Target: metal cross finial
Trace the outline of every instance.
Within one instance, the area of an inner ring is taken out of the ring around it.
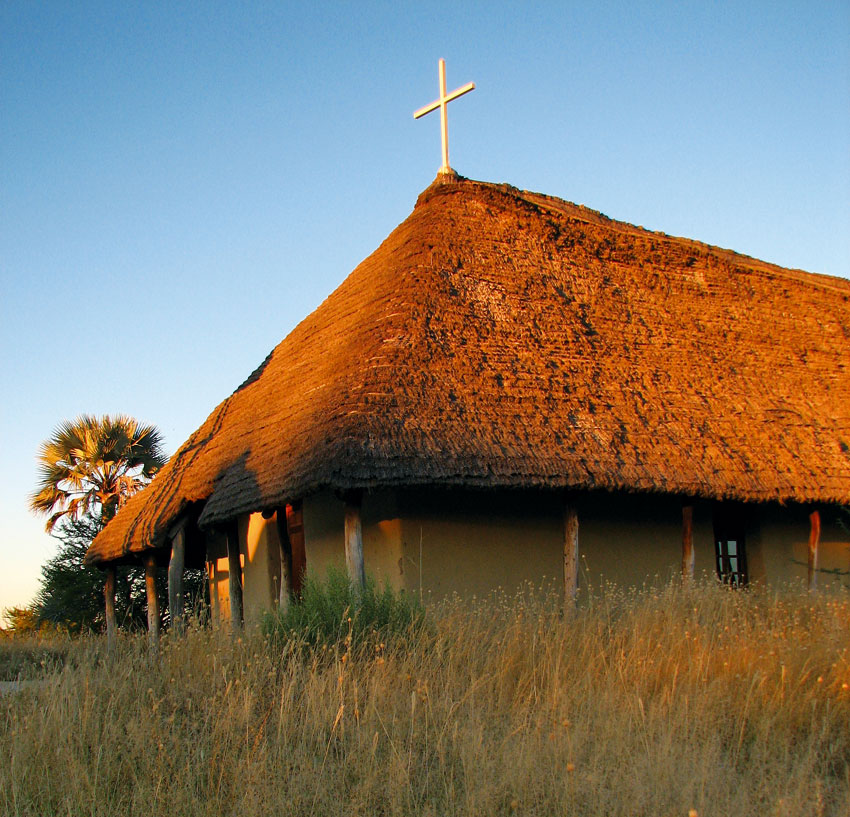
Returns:
[[[453,91],[449,94],[446,93],[445,60],[439,59],[439,68],[440,98],[414,112],[413,117],[417,119],[439,108],[441,117],[442,157],[442,165],[438,174],[453,174],[454,172],[449,165],[448,142],[447,103],[474,89],[475,83],[471,82]]]

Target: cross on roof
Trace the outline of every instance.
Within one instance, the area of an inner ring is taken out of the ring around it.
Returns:
[[[447,103],[476,88],[473,81],[447,94],[446,92],[445,59],[439,59],[439,73],[440,95],[438,99],[414,112],[413,117],[417,119],[439,108],[441,119],[442,156],[442,165],[439,171],[439,175],[455,174],[449,165],[448,142]]]

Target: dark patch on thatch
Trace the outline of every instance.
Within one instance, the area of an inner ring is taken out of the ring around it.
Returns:
[[[263,361],[235,391],[238,392],[255,382],[259,379],[270,361],[275,350],[269,353]]]
[[[168,526],[190,503],[206,501],[200,525],[216,525],[241,513],[271,508],[319,490],[429,485],[481,488],[616,490],[666,493],[747,501],[850,503],[850,353],[850,281],[781,268],[706,245],[643,230],[555,198],[464,180],[454,184],[433,185],[420,196],[414,212],[318,308],[291,332],[244,385],[220,405],[142,494],[132,498],[94,543],[88,561],[110,560],[163,543]]]
[[[249,503],[253,509],[264,510],[270,506],[264,505],[256,476],[247,465],[251,453],[249,449],[240,455],[231,465],[218,476],[214,482],[214,491],[218,502],[225,503],[238,501]],[[203,528],[206,523],[206,506],[198,518],[198,525]]]

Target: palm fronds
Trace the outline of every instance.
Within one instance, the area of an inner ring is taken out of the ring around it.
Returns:
[[[42,443],[38,451],[39,471],[38,487],[30,497],[30,508],[35,513],[48,516],[46,530],[50,533],[63,517],[75,520],[85,516],[98,517],[104,522],[111,519],[124,502],[146,484],[165,463],[160,432],[152,425],[145,425],[126,415],[81,416],[72,421],[66,420],[59,424],[50,437]]]

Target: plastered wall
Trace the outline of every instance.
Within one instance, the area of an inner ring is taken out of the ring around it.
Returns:
[[[762,511],[760,528],[761,544],[764,555],[764,571],[766,581],[774,586],[788,583],[802,585],[807,581],[808,545],[810,527],[808,510],[800,507],[784,508],[769,506]],[[850,589],[850,534],[839,526],[837,510],[827,508],[820,511],[822,526],[818,557],[817,587],[824,588],[833,586]]]
[[[245,623],[249,625],[259,624],[264,613],[275,608],[279,597],[280,567],[280,551],[275,516],[266,519],[259,513],[240,516],[238,526],[243,585],[243,612]],[[225,537],[221,534],[211,534],[207,541],[208,568],[210,575],[211,612],[214,624],[230,621],[229,572]]]
[[[562,586],[563,574],[564,522],[562,501],[557,495],[528,492],[408,492],[399,493],[398,504],[402,508],[403,552],[407,566],[406,588],[432,598],[456,593],[464,597],[484,595],[497,588],[514,593],[522,584]],[[611,582],[624,586],[666,581],[681,569],[682,503],[668,498],[598,495],[583,495],[576,499],[579,518],[579,592]],[[697,514],[694,531],[697,564],[713,570],[713,545],[710,519],[703,525]]]
[[[380,587],[387,580],[396,591],[405,587],[402,541],[402,524],[393,492],[386,491],[364,495],[361,511],[364,559],[367,573],[376,579]],[[345,568],[344,531],[344,503],[329,491],[304,499],[303,506],[305,545],[308,574],[324,577],[330,564]]]
[[[228,588],[229,576],[225,535],[215,532],[207,533],[207,567],[209,579],[210,591],[211,614],[213,625],[217,626],[230,620],[229,586]]]
[[[483,596],[498,588],[511,593],[524,584],[560,588],[563,575],[563,505],[556,493],[406,490],[365,493],[361,510],[365,567],[381,585],[387,580],[394,589],[421,595],[424,601],[456,594],[464,597]],[[611,494],[601,492],[576,496],[579,517],[580,595],[610,583],[627,586],[663,583],[681,572],[682,504],[676,497]],[[806,582],[809,511],[801,507],[753,506],[746,534],[749,577],[752,582],[776,585]],[[276,521],[254,513],[239,520],[246,622],[259,622],[263,611],[275,608],[281,575]],[[330,565],[345,566],[343,501],[328,491],[303,500],[304,535],[308,573],[322,577]],[[835,514],[823,510],[818,587],[837,585],[850,588],[850,535],[835,524]],[[696,575],[716,575],[711,502],[694,504],[693,529]],[[229,619],[227,560],[224,541],[211,539],[211,594],[214,618]]]
[[[563,576],[563,514],[561,501],[556,495],[533,492],[503,492],[496,494],[475,491],[401,490],[364,495],[362,514],[366,572],[391,585],[426,598],[458,594],[465,597],[486,595],[496,588],[511,592],[525,584],[559,586]],[[598,587],[608,581],[628,586],[667,580],[681,569],[682,504],[674,499],[659,497],[627,497],[602,494],[578,499],[580,524],[580,588]],[[308,572],[323,576],[331,563],[344,567],[343,502],[328,492],[304,501],[304,520]],[[710,506],[695,515],[694,533],[697,570],[714,571]]]
[[[557,495],[534,492],[486,492],[407,489],[364,495],[363,507],[364,559],[367,571],[381,580],[389,579],[393,587],[428,597],[484,595],[497,588],[511,592],[526,582],[539,586],[563,581],[563,521],[561,500]],[[612,583],[625,586],[663,583],[680,574],[682,547],[682,500],[664,495],[633,495],[598,492],[576,496],[579,517],[580,593]],[[765,505],[752,507],[746,537],[750,582],[777,584],[806,582],[809,509]],[[304,513],[308,571],[323,575],[331,562],[344,567],[343,502],[327,492],[304,501]],[[818,586],[837,584],[850,588],[850,535],[835,524],[835,513],[824,509],[819,559]],[[711,501],[695,501],[693,513],[693,537],[696,575],[716,575]]]
[[[265,519],[259,512],[239,517],[240,553],[242,557],[243,585],[243,611],[246,624],[258,624],[265,612],[275,608],[279,594],[280,560],[280,549],[275,516]]]

